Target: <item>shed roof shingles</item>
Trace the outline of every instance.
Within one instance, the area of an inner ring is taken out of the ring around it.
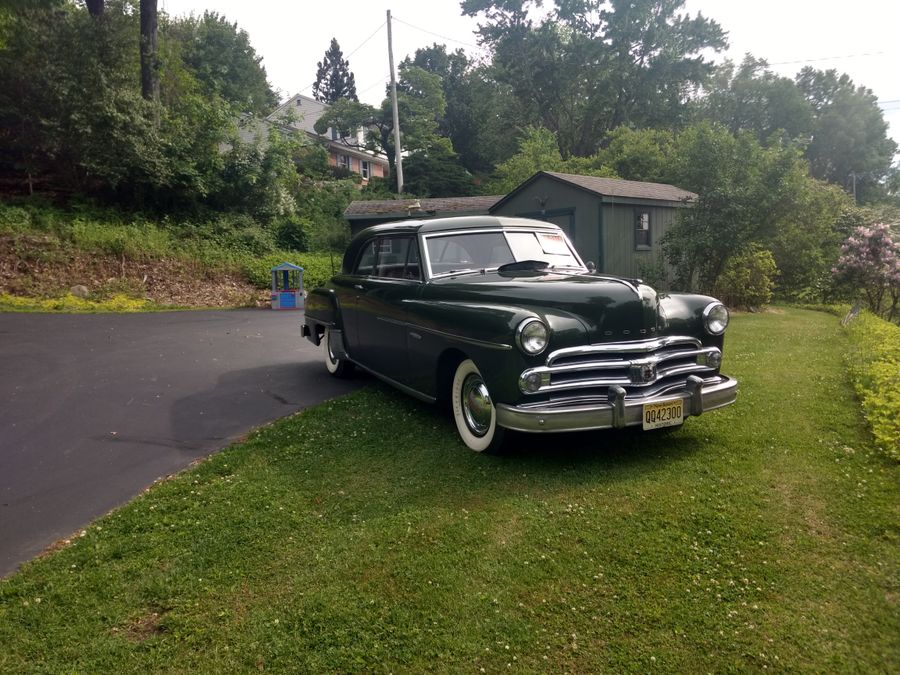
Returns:
[[[587,190],[604,196],[669,201],[695,200],[698,194],[667,184],[633,181],[619,179],[551,172],[543,172],[548,175]]]

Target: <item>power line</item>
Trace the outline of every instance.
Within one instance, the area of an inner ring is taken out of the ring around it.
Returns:
[[[387,74],[373,84],[370,85],[365,88],[358,91],[357,94],[361,94],[366,92],[381,84],[385,84],[387,79],[389,79],[389,74]]]
[[[385,27],[385,21],[366,38],[360,44],[344,57],[345,61],[350,59],[348,58],[358,51],[373,38],[378,34],[381,29]],[[315,86],[315,81],[297,91],[298,94],[309,90]]]
[[[358,51],[367,43],[386,25],[384,21],[376,30],[352,51],[343,58],[347,59]]]
[[[772,66],[781,65],[789,65],[814,62],[846,59],[864,57],[885,55],[889,53],[884,51],[880,51],[878,52],[873,52],[836,56],[832,56],[797,60],[780,62],[773,62],[768,64]]]
[[[394,20],[407,26],[438,38],[470,47],[476,49],[481,49],[481,47],[477,45],[452,38],[420,27],[409,23],[393,15]]]

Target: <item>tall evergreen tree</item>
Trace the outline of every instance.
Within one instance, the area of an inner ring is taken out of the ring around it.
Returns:
[[[358,101],[355,84],[355,77],[349,69],[349,62],[343,58],[343,54],[336,39],[332,38],[329,48],[326,52],[322,61],[318,63],[316,81],[313,87],[314,98],[318,101],[331,104],[339,99],[344,98],[353,101]]]

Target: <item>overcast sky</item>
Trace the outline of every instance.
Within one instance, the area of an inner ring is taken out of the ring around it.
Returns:
[[[358,94],[362,101],[377,104],[383,99],[389,72],[385,21],[387,8],[392,11],[395,64],[418,48],[436,42],[463,49],[471,56],[485,56],[476,39],[477,20],[462,16],[457,0],[334,0],[324,3],[259,0],[161,0],[159,7],[173,16],[213,9],[248,32],[255,50],[261,55],[271,84],[285,97],[297,93],[311,94],[317,66],[333,37],[337,38],[355,76]],[[687,0],[686,9],[692,14],[699,12],[718,21],[729,34],[730,49],[725,55],[739,62],[746,51],[768,60],[775,72],[792,77],[805,65],[848,73],[856,84],[866,85],[879,97],[892,136],[900,145],[900,47],[896,33],[900,24],[900,3],[896,0],[773,0],[738,1],[732,0]]]

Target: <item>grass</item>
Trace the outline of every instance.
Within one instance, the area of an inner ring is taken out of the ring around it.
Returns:
[[[59,550],[0,583],[0,671],[173,671],[424,672],[561,672],[786,670],[888,672],[900,670],[900,614],[897,610],[898,538],[897,466],[875,449],[841,362],[848,341],[835,318],[818,312],[789,311],[736,317],[726,343],[726,370],[741,380],[739,403],[663,436],[629,432],[517,438],[516,448],[498,457],[474,455],[457,442],[449,420],[427,407],[377,384],[269,426],[98,521]]]

